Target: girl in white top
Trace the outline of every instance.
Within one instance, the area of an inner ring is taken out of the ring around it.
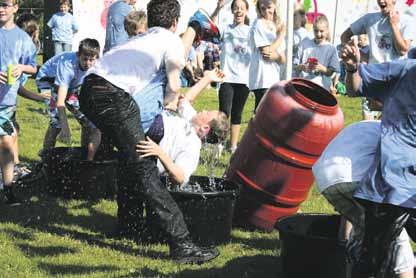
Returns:
[[[299,45],[297,53],[294,60],[295,68],[298,76],[308,79],[324,87],[328,90],[330,89],[332,82],[332,75],[336,72],[340,72],[340,65],[336,47],[330,43],[329,26],[328,18],[322,15],[316,18],[313,25],[314,33],[314,39],[305,38]]]
[[[250,33],[250,44],[252,53],[250,62],[249,73],[249,89],[253,91],[255,95],[255,109],[257,106],[267,89],[280,80],[280,65],[286,63],[284,36],[284,26],[279,18],[276,0],[258,0],[256,4],[256,9],[258,17],[253,24]]]
[[[231,4],[231,9],[233,16],[233,23],[225,26],[220,30],[222,35],[221,52],[220,60],[221,64],[221,69],[225,75],[224,83],[220,84],[219,95],[219,110],[225,113],[229,117],[231,122],[230,145],[231,152],[235,151],[239,137],[242,114],[249,92],[247,85],[249,73],[250,54],[249,41],[248,39],[250,30],[248,15],[249,3],[245,0],[233,0]],[[219,11],[225,5],[225,0],[218,0],[217,7],[211,17],[214,22]]]

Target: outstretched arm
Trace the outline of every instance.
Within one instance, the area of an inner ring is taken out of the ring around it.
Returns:
[[[223,8],[225,4],[225,0],[218,0],[216,8],[213,13],[212,13],[210,17],[211,17],[211,20],[215,22],[217,20],[218,14],[221,9],[222,8]]]
[[[195,85],[190,88],[186,94],[185,97],[188,101],[192,103],[203,90],[212,82],[223,82],[224,75],[222,71],[217,69],[212,70],[204,72],[204,77],[198,81]]]
[[[359,64],[360,58],[360,52],[356,40],[352,40],[343,46],[341,54],[342,59],[345,64],[346,70],[346,84],[347,94],[350,96],[358,96],[358,92],[361,82],[361,78],[358,71]]]

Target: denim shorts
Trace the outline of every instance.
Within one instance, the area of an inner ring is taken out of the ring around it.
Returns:
[[[9,136],[14,135],[16,129],[15,128],[15,124],[16,106],[0,106],[0,136],[4,136],[9,135]]]

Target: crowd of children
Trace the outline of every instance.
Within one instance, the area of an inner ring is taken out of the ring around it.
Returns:
[[[101,140],[101,133],[123,154],[121,160],[125,172],[118,188],[119,225],[124,225],[122,216],[134,211],[139,215],[142,208],[137,200],[145,201],[158,216],[162,227],[169,236],[169,245],[172,258],[180,262],[205,262],[216,257],[219,251],[214,248],[200,248],[192,242],[181,212],[168,192],[159,181],[159,173],[166,172],[178,184],[186,182],[197,166],[202,139],[214,137],[224,140],[230,130],[229,148],[232,153],[237,147],[243,110],[250,91],[254,92],[256,108],[267,89],[280,80],[286,60],[285,51],[285,26],[278,14],[279,9],[277,0],[257,0],[256,7],[258,18],[250,23],[247,16],[250,5],[247,0],[231,0],[232,24],[216,27],[215,21],[226,0],[218,0],[216,9],[210,16],[199,9],[190,19],[188,28],[180,37],[175,34],[180,14],[180,4],[175,0],[150,0],[146,13],[132,9],[137,0],[119,0],[109,7],[104,54],[101,58],[98,40],[88,38],[82,39],[76,52],[72,52],[72,34],[78,30],[67,0],[60,1],[60,11],[47,22],[51,30],[56,54],[38,70],[35,59],[39,45],[39,27],[35,17],[22,14],[15,23],[18,0],[0,0],[0,163],[6,204],[13,205],[21,203],[12,190],[15,165],[19,163],[17,142],[18,126],[15,119],[17,94],[47,103],[50,121],[43,144],[44,151],[54,147],[58,137],[68,143],[71,137],[66,112],[67,108],[82,125],[82,145],[88,149],[88,159],[93,159]],[[353,229],[341,229],[342,237],[348,240],[349,259],[352,264],[352,277],[386,277],[393,274],[403,278],[413,276],[413,259],[407,234],[403,227],[414,215],[416,191],[411,187],[415,181],[415,148],[413,83],[416,73],[414,60],[403,60],[415,36],[412,20],[396,11],[394,0],[378,0],[380,12],[364,15],[341,35],[342,47],[338,49],[331,43],[328,19],[323,15],[315,17],[312,36],[305,29],[306,18],[302,10],[295,11],[293,76],[309,79],[330,90],[340,91],[345,82],[349,94],[367,97],[363,105],[364,112],[372,112],[374,101],[383,112],[382,121],[358,123],[347,128],[330,144],[313,168],[319,190],[346,219],[345,226]],[[197,113],[189,103],[211,82],[219,82],[219,111]],[[35,74],[39,95],[24,88],[28,77]],[[185,97],[179,94],[180,84],[191,87]],[[158,166],[151,157],[158,157]]]

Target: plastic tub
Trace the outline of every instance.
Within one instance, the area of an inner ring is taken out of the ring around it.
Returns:
[[[282,270],[288,278],[308,277],[331,278],[342,278],[346,277],[346,272],[345,241],[341,241],[337,239],[337,235],[340,221],[340,215],[310,214],[295,214],[295,215],[282,218],[276,223],[275,228],[279,230],[281,243],[280,247],[281,249]]]
[[[85,160],[87,152],[85,148],[77,147],[58,147],[50,150],[45,153],[42,158],[46,170],[47,182],[46,188],[49,193],[55,196],[66,198],[87,199],[114,198],[116,190],[118,163],[115,154],[106,159],[90,161]]]

